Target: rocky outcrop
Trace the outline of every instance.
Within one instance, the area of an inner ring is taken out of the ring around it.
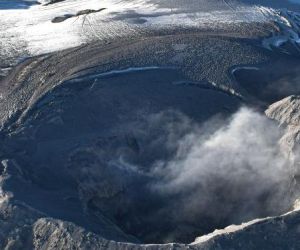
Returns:
[[[296,95],[292,95],[269,106],[269,107],[266,111],[266,115],[272,119],[277,120],[280,124],[285,125],[293,125],[295,126],[300,125],[300,96]]]
[[[270,118],[275,120],[279,122],[280,126],[284,128],[285,132],[281,139],[280,143],[285,151],[292,156],[294,150],[298,150],[298,143],[300,139],[300,96],[296,95],[292,95],[281,100],[269,106],[265,113]]]
[[[262,249],[271,250],[276,249],[280,250],[291,249],[299,249],[300,245],[299,235],[300,221],[300,212],[296,210],[281,216],[262,219],[240,225],[227,227],[223,230],[219,230],[207,236],[197,238],[194,243],[188,245],[171,243],[162,245],[153,244],[149,245],[125,243],[107,240],[72,223],[51,218],[43,217],[39,219],[34,219],[34,212],[28,208],[15,206],[12,213],[14,221],[13,227],[11,226],[10,231],[3,231],[3,218],[0,219],[1,225],[0,236],[5,235],[6,238],[1,240],[0,245],[1,249],[14,250],[28,249],[45,250],[59,249],[80,250],[89,249],[93,250],[100,249],[127,250],[127,249],[138,250],[171,250],[188,249],[192,250],[225,249],[231,249],[235,250],[243,249],[247,250],[258,249]]]
[[[44,5],[49,5],[61,2],[66,1],[64,0],[39,0],[38,2]]]

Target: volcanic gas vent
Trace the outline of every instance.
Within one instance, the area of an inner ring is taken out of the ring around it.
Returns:
[[[199,85],[173,84],[185,80],[181,74],[172,68],[152,68],[145,70],[118,71],[111,77],[106,77],[98,80],[93,76],[69,80],[54,88],[41,97],[27,109],[14,125],[14,133],[5,139],[6,154],[14,155],[14,161],[9,161],[12,166],[22,166],[23,183],[19,178],[15,196],[40,211],[45,211],[49,217],[61,219],[72,222],[98,234],[105,239],[127,242],[157,243],[174,242],[190,243],[197,237],[211,232],[215,229],[257,218],[281,214],[289,210],[292,206],[295,194],[293,178],[290,172],[290,161],[282,152],[278,142],[282,135],[277,123],[268,119],[265,115],[248,108],[241,108],[241,99],[213,88],[203,88]],[[32,190],[29,195],[26,190]]]
[[[177,242],[190,243],[198,236],[211,232],[217,228],[223,228],[232,224],[283,213],[291,208],[294,198],[293,182],[289,169],[289,162],[281,152],[278,143],[280,133],[275,125],[263,116],[249,109],[242,109],[227,120],[215,118],[203,126],[198,125],[182,113],[174,111],[164,111],[147,116],[142,121],[123,124],[121,133],[95,139],[94,144],[77,150],[70,155],[68,165],[69,170],[78,184],[81,199],[89,213],[96,215],[101,211],[102,216],[108,218],[126,233],[145,243],[156,243]]]

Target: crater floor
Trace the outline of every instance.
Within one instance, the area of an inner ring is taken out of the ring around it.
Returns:
[[[6,22],[17,12],[24,13],[46,11],[41,16],[49,19],[64,15],[67,8],[75,15],[53,25],[64,25],[76,16],[79,20],[92,14],[95,22],[103,14],[119,23],[137,32],[115,37],[116,29],[105,30],[112,35],[110,39],[88,39],[83,43],[44,51],[32,40],[25,41],[20,34],[17,53],[8,55],[3,49],[3,65],[7,64],[0,82],[0,249],[242,249],[299,249],[299,175],[298,156],[299,126],[297,117],[299,104],[298,70],[299,58],[297,5],[286,1],[287,10],[279,10],[283,1],[265,1],[264,6],[257,7],[256,2],[242,1],[237,5],[230,1],[212,1],[200,10],[207,13],[220,13],[219,23],[211,29],[193,25],[163,25],[158,28],[155,23],[171,17],[175,20],[184,13],[197,16],[182,18],[201,23],[196,2],[186,3],[175,1],[146,1],[151,8],[151,13],[130,10],[139,3],[133,1],[121,6],[127,12],[94,12],[95,7],[69,0],[38,3],[29,1],[13,8],[8,5],[0,11],[7,11]],[[224,22],[224,15],[231,21],[233,16],[250,11],[256,15],[253,21]],[[162,12],[172,6],[177,7],[172,15]],[[53,44],[48,36],[42,42]],[[23,28],[28,31],[27,23]]]

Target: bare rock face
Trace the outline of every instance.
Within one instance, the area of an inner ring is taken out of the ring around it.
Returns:
[[[272,119],[276,120],[282,124],[288,125],[292,125],[296,126],[300,124],[300,115],[299,117],[300,109],[300,96],[296,95],[292,95],[269,106],[269,107],[266,111],[266,115]]]
[[[187,245],[171,243],[169,244],[152,244],[150,245],[111,241],[104,238],[72,223],[45,217],[38,219],[34,219],[34,212],[27,208],[15,206],[14,211],[14,227],[11,227],[10,231],[4,231],[1,225],[1,235],[6,235],[5,241],[1,237],[1,249],[17,250],[26,249],[41,249],[45,250],[64,249],[70,250],[89,249],[102,249],[125,250],[129,249],[138,250],[173,250],[187,249],[191,250],[226,249],[244,249],[248,250],[253,249],[298,249],[300,244],[299,238],[300,220],[300,214],[298,210],[286,214],[281,216],[255,220],[241,225],[234,225],[221,230],[217,230],[209,235],[197,238],[193,243]],[[26,218],[26,221],[22,222],[22,218]]]
[[[298,143],[300,139],[300,96],[296,95],[292,95],[277,102],[269,106],[265,113],[270,118],[275,120],[279,122],[280,126],[284,127],[285,129],[284,135],[282,137],[280,142],[284,149],[286,151],[291,155],[293,150],[297,150]]]
[[[290,158],[291,162],[290,169],[291,169],[291,173],[294,179],[294,185],[297,191],[299,188],[300,165],[299,162],[300,158],[299,156],[300,126],[300,95],[292,95],[281,100],[269,106],[269,107],[265,112],[268,117],[275,120],[279,122],[280,126],[283,127],[283,134],[279,142],[282,148],[282,151]]]
[[[53,4],[64,1],[65,0],[39,0],[38,2],[44,5],[48,5]]]

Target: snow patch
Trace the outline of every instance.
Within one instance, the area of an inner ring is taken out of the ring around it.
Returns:
[[[288,54],[300,53],[300,14],[295,12],[290,11],[285,9],[283,10],[276,10],[269,8],[262,8],[262,12],[268,17],[272,20],[272,18],[274,22],[278,28],[278,32],[272,34],[272,36],[263,40],[262,45],[264,47],[267,49],[272,50],[275,48],[283,53]],[[290,45],[287,47],[282,47],[286,44]]]
[[[223,229],[218,229],[211,233],[203,236],[198,237],[191,245],[199,244],[207,241],[217,236],[227,234],[233,233],[244,229],[258,222],[269,219],[269,216],[268,218],[258,219],[253,220],[245,223],[243,223],[240,225],[231,225]]]
[[[105,40],[125,35],[129,36],[139,33],[141,29],[175,26],[212,27],[212,25],[248,22],[265,22],[267,19],[264,13],[268,11],[258,7],[242,7],[234,9],[225,9],[222,11],[211,11],[205,12],[197,9],[190,13],[186,13],[182,10],[165,8],[160,7],[151,1],[147,0],[132,0],[128,1],[112,0],[67,0],[49,5],[32,5],[28,8],[24,9],[12,9],[0,10],[1,17],[0,24],[0,45],[5,51],[1,53],[6,55],[12,51],[12,47],[19,51],[27,51],[29,55],[36,55],[64,49],[77,46],[88,41],[96,39]],[[89,9],[96,10],[101,8],[106,8],[103,11],[70,18],[62,23],[52,23],[51,20],[58,16],[73,15],[80,11]],[[134,13],[133,18],[143,17],[143,22],[139,24],[129,21],[130,17],[121,17],[129,13]],[[41,2],[45,3],[48,2],[44,0]]]

